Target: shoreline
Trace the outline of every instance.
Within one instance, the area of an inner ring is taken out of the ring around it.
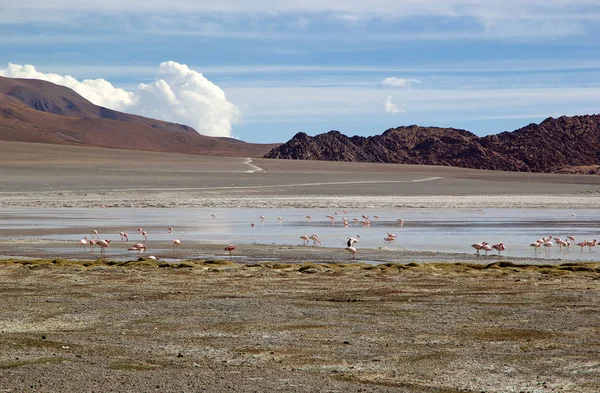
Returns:
[[[115,208],[286,208],[313,208],[360,209],[388,208],[417,209],[427,208],[438,209],[494,208],[519,209],[600,209],[600,197],[595,195],[469,195],[393,196],[333,196],[323,195],[299,196],[295,195],[287,196],[215,196],[213,192],[209,194],[199,194],[191,192],[152,192],[150,197],[146,191],[112,191],[102,192],[58,191],[56,192],[33,192],[29,193],[17,192],[0,192],[0,208],[28,208],[32,207],[59,208],[92,208],[96,207]]]

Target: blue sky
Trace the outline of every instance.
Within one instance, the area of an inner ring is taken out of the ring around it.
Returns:
[[[61,76],[72,75],[79,92],[96,103],[117,109],[186,123],[209,135],[229,135],[251,142],[285,142],[300,130],[312,135],[336,129],[350,135],[374,135],[392,127],[413,124],[465,128],[481,136],[511,130],[552,116],[600,113],[600,2],[596,0],[546,0],[489,2],[482,0],[346,1],[312,0],[297,2],[233,0],[225,2],[180,0],[108,0],[96,2],[70,0],[20,1],[0,0],[0,75],[31,77],[55,73],[52,80],[62,84]],[[19,67],[32,64],[36,71]]]

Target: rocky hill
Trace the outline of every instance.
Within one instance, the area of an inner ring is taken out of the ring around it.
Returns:
[[[93,104],[69,88],[44,81],[32,79],[19,79],[0,77],[0,140],[89,146],[148,151],[155,151],[224,156],[262,156],[277,144],[252,144],[230,138],[209,137],[198,133],[189,126],[152,119],[116,111]]]
[[[368,137],[353,136],[348,138],[337,130],[311,137],[304,133],[298,133],[290,141],[271,150],[264,158],[392,163],[455,166],[469,168],[497,170],[539,172],[578,172],[577,168],[600,164],[600,115],[584,115],[571,117],[549,118],[538,124],[531,124],[515,131],[480,137],[466,130],[446,128],[411,126],[390,129],[379,135]]]

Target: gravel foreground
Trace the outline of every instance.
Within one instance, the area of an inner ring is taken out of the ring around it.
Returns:
[[[377,266],[357,263],[266,263],[242,264],[221,260],[169,263],[149,260],[122,262],[100,261],[5,260],[0,263],[0,289],[3,303],[0,319],[0,390],[7,392],[37,391],[156,392],[234,391],[345,392],[600,392],[599,263],[534,266],[495,260],[484,263],[389,263]]]

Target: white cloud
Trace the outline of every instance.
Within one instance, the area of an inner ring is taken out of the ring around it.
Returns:
[[[387,113],[404,113],[405,111],[405,107],[404,103],[398,104],[394,103],[393,98],[392,96],[387,96],[385,100],[384,101],[384,111]]]
[[[394,87],[409,87],[414,84],[418,84],[422,83],[419,80],[411,78],[410,79],[393,77],[386,77],[381,83],[384,85]]]
[[[115,87],[104,79],[87,79],[80,81],[70,76],[38,72],[34,66],[10,64],[4,69],[0,69],[0,76],[20,78],[40,79],[71,88],[94,104],[117,110],[163,120],[185,124],[193,127],[203,135],[231,137],[232,124],[237,120],[239,113],[238,108],[227,99],[222,89],[207,79],[202,74],[174,61],[169,61],[160,64],[154,83],[141,84],[131,92]]]
[[[59,74],[38,72],[33,65],[20,65],[9,63],[7,69],[0,69],[0,76],[30,79],[38,79],[47,81],[70,88],[93,103],[98,105],[117,110],[123,110],[125,107],[133,105],[135,98],[133,93],[114,87],[111,83],[103,79],[87,79],[80,81],[70,76],[64,76]]]

